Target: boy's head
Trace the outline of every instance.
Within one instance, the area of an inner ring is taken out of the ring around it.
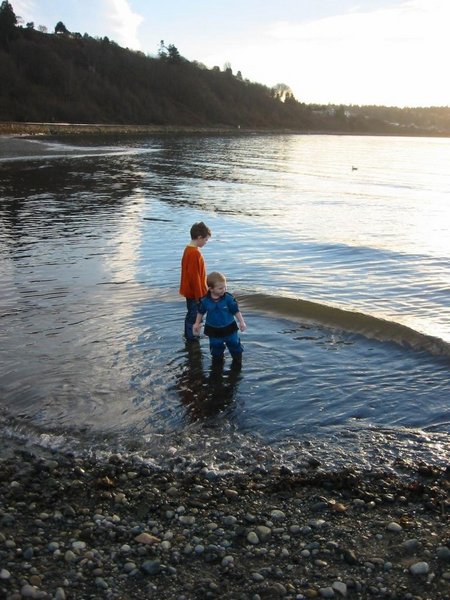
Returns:
[[[222,273],[218,272],[212,272],[207,275],[207,286],[209,290],[219,296],[223,295],[226,291],[226,277]]]
[[[204,222],[197,222],[192,225],[190,232],[191,240],[197,242],[197,246],[201,247],[205,245],[208,240],[211,236],[211,231]]]

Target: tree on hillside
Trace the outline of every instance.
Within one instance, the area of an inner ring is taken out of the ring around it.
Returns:
[[[223,68],[223,72],[230,76],[234,75],[233,74],[232,70],[231,63],[227,61],[224,65]]]
[[[164,40],[161,40],[159,46],[158,52],[158,56],[160,59],[164,59],[167,58],[167,49],[165,45]]]
[[[178,50],[175,45],[171,44],[169,44],[168,49],[168,58],[170,62],[175,63],[180,62],[181,60],[181,56]]]
[[[272,89],[275,98],[277,98],[283,102],[285,102],[288,98],[293,97],[293,94],[291,89],[287,84],[281,83],[277,83]]]
[[[56,24],[55,29],[55,34],[68,34],[69,32],[64,24],[60,21]]]
[[[174,44],[165,45],[164,40],[161,40],[158,52],[159,59],[165,60],[172,63],[177,63],[181,62],[181,56],[178,50]]]
[[[0,6],[0,44],[4,47],[8,47],[9,42],[14,36],[15,30],[17,23],[17,18],[10,3],[6,0],[4,0]]]

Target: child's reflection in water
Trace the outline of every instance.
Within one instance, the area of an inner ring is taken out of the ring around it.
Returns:
[[[186,364],[177,383],[177,388],[182,402],[186,407],[189,418],[193,421],[215,416],[233,404],[240,377],[240,366],[231,365],[229,369],[224,369],[224,359],[212,360],[209,373],[205,373],[203,367],[203,358],[199,342],[187,342],[186,347]]]

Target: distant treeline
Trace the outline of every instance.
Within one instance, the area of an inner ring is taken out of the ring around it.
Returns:
[[[32,22],[20,27],[9,1],[0,5],[0,121],[83,123],[241,128],[246,129],[285,129],[293,131],[430,135],[450,135],[450,107],[404,109],[372,106],[337,106],[309,105],[296,100],[288,87],[282,84],[271,88],[244,79],[239,71],[235,75],[230,66],[208,69],[204,65],[184,59],[173,44],[167,46],[162,42],[156,58],[123,48],[106,38],[98,39],[68,31],[62,22],[57,23],[54,33],[36,30]]]

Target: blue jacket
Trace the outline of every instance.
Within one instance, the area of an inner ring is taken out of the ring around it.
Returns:
[[[238,304],[236,300],[230,293],[226,292],[222,297],[217,300],[211,298],[210,292],[200,300],[198,309],[199,313],[206,316],[204,333],[209,336],[216,337],[223,337],[237,331],[238,327],[236,322],[234,316],[239,310]]]

